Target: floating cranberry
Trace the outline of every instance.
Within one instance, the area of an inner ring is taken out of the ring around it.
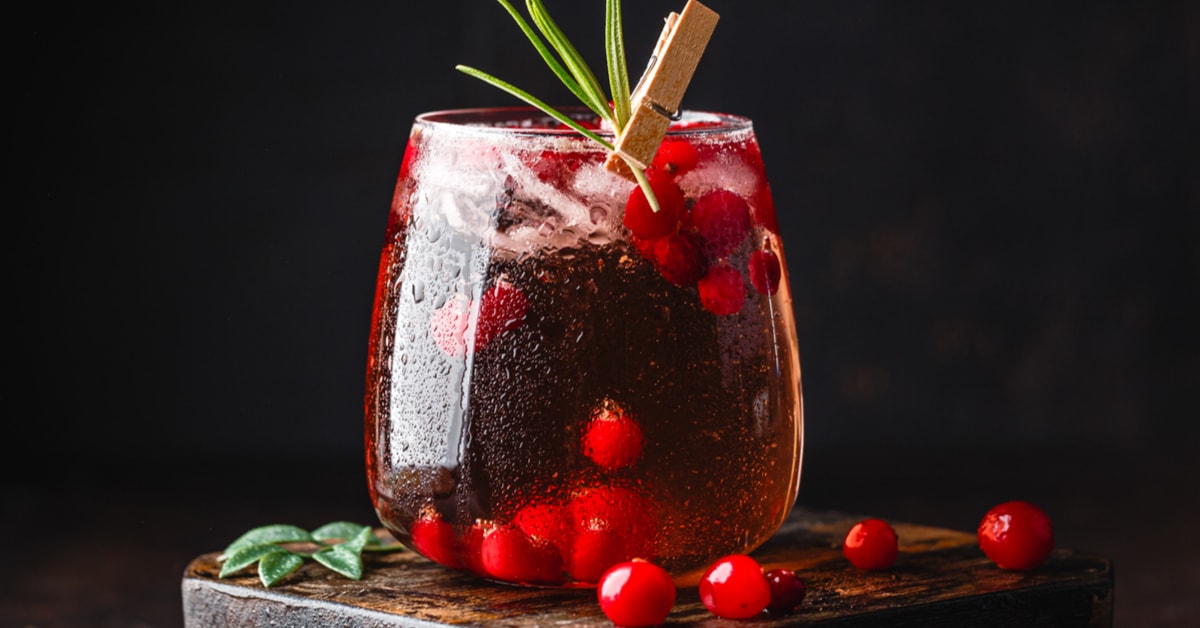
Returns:
[[[447,355],[453,357],[462,357],[466,352],[465,335],[469,320],[469,301],[462,297],[456,296],[449,299],[433,313],[431,320],[431,333],[439,348]]]
[[[785,614],[795,612],[802,602],[806,594],[806,586],[803,580],[798,577],[794,571],[780,568],[769,570],[765,574],[770,590],[770,601],[767,608],[771,613]]]
[[[770,586],[759,563],[751,557],[739,554],[726,556],[713,563],[705,572],[699,584],[699,593],[701,601],[708,610],[719,617],[727,619],[745,619],[760,614],[768,605],[771,598]]]
[[[732,315],[740,311],[746,298],[746,290],[743,276],[738,270],[725,263],[711,267],[705,277],[698,282],[699,295],[702,306],[713,313],[722,316]]]
[[[649,179],[650,185],[659,204],[659,210],[654,212],[640,185],[634,187],[628,200],[623,221],[626,226],[635,237],[646,239],[657,239],[674,233],[677,229],[683,212],[685,199],[678,185],[668,177],[651,171]]]
[[[527,297],[519,288],[505,281],[497,281],[481,298],[478,326],[475,342],[475,351],[481,350],[502,333],[516,329],[523,325],[528,307]]]
[[[782,271],[778,256],[773,251],[764,249],[752,253],[748,262],[748,273],[750,282],[760,294],[771,295],[777,292],[782,275]]]
[[[708,268],[708,262],[705,256],[702,240],[692,233],[682,231],[654,241],[653,254],[657,268],[664,279],[673,284],[680,286],[692,285],[698,282],[705,274]]]
[[[891,566],[898,556],[898,540],[894,529],[883,520],[876,518],[869,518],[856,523],[846,535],[843,546],[843,554],[856,568],[863,570],[883,570]]]
[[[533,539],[518,528],[510,526],[497,526],[484,533],[481,546],[481,560],[484,571],[492,577],[509,582],[536,584],[559,584],[564,581],[562,557],[557,549],[549,542]]]
[[[536,541],[545,541],[555,546],[563,556],[567,556],[571,546],[570,508],[562,504],[547,502],[540,502],[527,505],[519,510],[513,518],[512,523]]]
[[[595,583],[611,565],[637,558],[652,559],[656,526],[651,503],[630,489],[611,486],[598,486],[581,491],[572,502],[572,551],[567,561],[567,570],[572,579],[580,582]]]
[[[667,136],[661,143],[650,167],[678,178],[698,166],[699,156],[694,146],[687,140],[682,138]]]
[[[582,440],[583,453],[596,464],[605,470],[612,471],[631,465],[640,457],[644,444],[644,437],[641,427],[628,412],[610,400],[606,400],[593,413],[590,420],[584,429]]]
[[[456,568],[461,566],[458,554],[457,540],[453,527],[438,516],[434,515],[420,518],[412,524],[410,536],[412,549],[429,559],[447,567]]]
[[[477,574],[484,576],[488,575],[482,560],[482,547],[484,536],[493,526],[481,522],[477,522],[465,530],[459,540],[459,545],[461,549],[462,563],[463,567]]]
[[[705,241],[707,254],[714,259],[725,257],[734,251],[750,234],[750,214],[747,202],[731,190],[719,189],[709,192],[697,199],[689,214],[689,224]]]
[[[602,611],[615,625],[624,628],[639,628],[662,625],[676,600],[676,587],[668,573],[662,567],[641,559],[615,564],[600,577],[597,589],[597,596]]]
[[[1054,546],[1053,529],[1051,521],[1044,511],[1029,502],[1021,501],[1010,501],[995,506],[986,513],[978,529],[978,539],[981,550],[1000,568],[1009,570],[1022,571],[1032,570],[1042,565],[1049,556]]]

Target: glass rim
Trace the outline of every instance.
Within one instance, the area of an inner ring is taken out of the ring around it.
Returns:
[[[582,137],[578,131],[563,124],[540,109],[530,106],[487,106],[436,110],[422,113],[416,116],[415,123],[423,125],[491,134],[557,137]],[[687,136],[724,134],[753,129],[752,120],[748,117],[721,112],[685,109],[680,111],[680,116],[685,119],[690,116],[696,117],[696,125],[679,127],[674,126],[667,131],[667,136]],[[596,122],[600,118],[590,109],[582,105],[555,108],[575,120]],[[590,129],[599,136],[607,138],[614,137],[611,131],[600,129]]]

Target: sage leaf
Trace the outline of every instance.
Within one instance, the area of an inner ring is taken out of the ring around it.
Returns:
[[[338,521],[326,524],[313,531],[311,535],[315,540],[323,542],[335,539],[346,540],[356,537],[365,529],[370,530],[367,526],[350,522]]]
[[[266,554],[259,562],[259,575],[264,587],[270,587],[299,568],[305,560],[302,556],[281,548],[274,552]]]
[[[267,543],[302,542],[310,542],[314,540],[309,532],[296,526],[290,525],[277,524],[254,528],[244,534],[228,546],[222,554],[222,558],[242,548]]]
[[[332,547],[320,550],[312,555],[313,559],[330,569],[348,578],[358,580],[362,578],[363,568],[361,554],[342,545]]]
[[[225,558],[220,571],[218,577],[223,578],[252,564],[267,555],[282,550],[279,546],[269,543],[249,546],[238,549],[231,553]]]

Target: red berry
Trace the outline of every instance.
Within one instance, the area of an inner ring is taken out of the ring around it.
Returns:
[[[456,295],[448,300],[434,312],[431,321],[431,333],[440,349],[447,355],[453,357],[462,357],[466,352],[465,335],[469,320],[469,301],[464,297]]]
[[[501,280],[496,282],[481,298],[479,317],[474,349],[480,351],[502,333],[516,329],[523,325],[528,307],[527,299],[524,293],[514,285]]]
[[[856,567],[863,570],[881,570],[890,567],[898,556],[898,538],[893,528],[881,519],[869,518],[855,524],[846,535],[843,547],[843,552],[847,559]]]
[[[687,140],[682,138],[667,136],[661,143],[650,167],[678,178],[698,166],[699,156],[694,146]]]
[[[617,627],[634,628],[656,626],[663,623],[675,602],[676,594],[675,584],[667,572],[657,565],[643,560],[634,560],[614,565],[601,576],[597,589],[597,595],[602,611]]]
[[[531,162],[530,166],[539,180],[558,186],[563,186],[574,172],[578,171],[584,161],[579,153],[547,150],[541,152],[538,157]]]
[[[749,556],[739,554],[726,556],[718,560],[707,569],[699,584],[699,594],[702,602],[707,609],[721,618],[730,619],[747,619],[760,613],[767,607],[771,597],[770,586],[758,562]]]
[[[696,201],[689,214],[689,225],[705,240],[707,253],[714,259],[728,256],[746,239],[750,232],[750,213],[746,201],[730,190],[718,189],[705,194]]]
[[[412,549],[429,559],[447,567],[456,568],[461,566],[458,554],[457,540],[452,526],[437,516],[427,516],[417,520],[412,525],[410,534]]]
[[[647,239],[656,239],[672,234],[677,230],[684,208],[684,196],[678,185],[665,175],[658,174],[649,178],[651,188],[659,204],[659,209],[656,213],[651,207],[640,185],[634,187],[628,200],[623,221],[626,226],[635,237]]]
[[[675,285],[682,286],[694,284],[704,276],[708,268],[708,262],[705,256],[702,241],[692,233],[680,231],[672,235],[654,241],[653,253],[657,268],[664,279]]]
[[[1052,523],[1045,512],[1036,506],[1024,501],[1010,501],[998,505],[989,510],[981,521],[978,531],[979,545],[986,555],[1001,569],[1024,571],[1035,569],[1043,564],[1053,549],[1054,544]]]
[[[699,295],[701,303],[706,309],[715,314],[722,316],[735,314],[741,310],[746,296],[746,290],[743,276],[738,270],[727,264],[721,264],[711,267],[705,277],[698,282]]]
[[[484,567],[482,559],[482,549],[483,539],[487,532],[493,527],[490,523],[476,522],[464,532],[459,541],[462,554],[462,566],[467,569],[477,574],[487,576],[487,571]]]
[[[767,607],[770,612],[784,614],[794,612],[802,602],[806,594],[806,585],[792,570],[784,569],[774,569],[766,572],[765,576],[769,584],[770,590],[770,601]]]
[[[610,400],[605,400],[593,413],[591,419],[585,428],[582,440],[583,453],[596,464],[602,468],[610,471],[631,465],[640,457],[644,443],[643,433],[638,423],[622,408]]]
[[[778,257],[772,250],[758,250],[751,254],[748,263],[748,274],[751,283],[760,294],[772,295],[777,291],[782,274],[781,267]]]
[[[572,551],[567,561],[567,570],[572,579],[581,582],[596,582],[603,573],[614,564],[638,558],[648,559],[652,557],[656,525],[650,502],[631,490],[620,487],[600,486],[586,489],[577,495],[572,502]]]
[[[483,537],[481,547],[481,560],[484,571],[490,576],[504,581],[537,584],[558,584],[564,581],[562,557],[553,545],[544,541],[531,539],[528,535],[518,528],[510,526],[497,526],[487,531]]]
[[[564,557],[568,555],[571,545],[570,509],[566,506],[558,503],[544,502],[530,504],[520,509],[514,517],[512,523],[528,535],[535,541],[545,541],[555,546]]]

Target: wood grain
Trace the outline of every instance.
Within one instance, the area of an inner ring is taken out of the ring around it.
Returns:
[[[977,547],[974,534],[905,523],[893,523],[900,539],[900,556],[891,570],[860,573],[841,556],[840,542],[847,530],[862,517],[798,508],[772,540],[752,553],[766,568],[784,567],[796,570],[808,585],[809,594],[798,613],[784,616],[767,615],[741,622],[717,619],[701,605],[693,580],[683,582],[667,625],[726,626],[899,626],[1112,626],[1113,572],[1108,558],[1059,548],[1042,568],[1025,574],[997,569]],[[365,556],[366,573],[361,581],[348,580],[311,563],[270,589],[264,589],[252,569],[220,580],[216,552],[196,557],[184,572],[182,587],[185,625],[192,628],[211,626],[544,626],[548,625],[611,626],[598,607],[593,589],[523,588],[488,582],[469,574],[450,571],[408,552]]]

